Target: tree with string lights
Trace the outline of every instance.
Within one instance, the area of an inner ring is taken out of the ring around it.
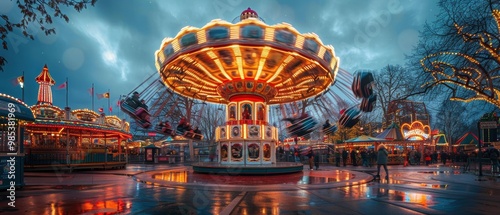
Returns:
[[[481,101],[486,101],[500,109],[500,57],[499,53],[500,49],[500,10],[495,8],[496,5],[490,1],[479,5],[470,5],[470,2],[459,0],[443,1],[440,4],[448,17],[448,26],[449,31],[442,33],[432,32],[436,35],[440,36],[441,41],[431,40],[426,42],[431,45],[425,46],[420,44],[420,50],[434,50],[420,60],[420,64],[424,72],[428,74],[426,82],[423,84],[424,92],[432,88],[443,87],[451,90],[451,95],[449,99],[462,102]],[[458,9],[467,10],[476,17],[470,15],[456,14]],[[442,51],[436,50],[436,47],[442,47]]]

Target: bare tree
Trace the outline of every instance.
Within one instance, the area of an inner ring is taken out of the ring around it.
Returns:
[[[470,113],[466,110],[465,103],[455,101],[445,100],[442,103],[440,108],[436,116],[436,122],[434,127],[439,129],[445,133],[447,138],[447,142],[451,144],[455,142],[462,135],[468,130],[468,126],[463,124],[465,120],[459,120],[462,119],[466,119],[469,117]]]
[[[69,17],[61,9],[61,7],[72,7],[79,12],[87,8],[88,5],[94,6],[97,0],[22,0],[24,1],[16,0],[17,7],[22,15],[22,19],[19,21],[14,21],[4,14],[0,16],[4,22],[0,25],[0,37],[2,41],[2,45],[5,50],[8,50],[7,35],[17,29],[19,29],[25,37],[34,40],[34,36],[28,29],[33,29],[33,25],[38,25],[40,30],[46,34],[44,35],[56,34],[55,28],[48,27],[53,23],[53,17],[57,17],[62,19],[67,22],[69,22]],[[3,71],[3,67],[7,62],[6,58],[0,55],[0,71]]]
[[[388,65],[374,74],[375,87],[375,91],[377,95],[377,106],[381,107],[382,115],[383,119],[382,120],[386,125],[390,124],[391,119],[387,118],[389,105],[391,101],[403,99],[402,98],[406,95],[410,93],[412,89],[416,88],[416,84],[409,75],[408,71],[403,67],[399,65]]]
[[[199,114],[201,114],[200,121],[196,122],[199,126],[204,136],[204,141],[208,142],[210,144],[214,144],[215,142],[215,132],[217,127],[224,124],[225,122],[225,111],[222,107],[222,105],[210,104],[205,104],[206,106],[205,108],[201,109]]]

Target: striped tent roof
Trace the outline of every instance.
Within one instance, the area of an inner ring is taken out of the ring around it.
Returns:
[[[399,126],[395,123],[392,123],[391,125],[386,128],[383,132],[376,136],[378,138],[382,138],[388,140],[395,140],[397,141],[404,140],[404,137]]]
[[[473,133],[471,132],[467,132],[455,142],[454,146],[460,146],[473,145],[477,145],[479,140],[477,136]]]
[[[440,134],[433,136],[434,142],[437,146],[441,146],[448,145],[448,143],[444,134]]]

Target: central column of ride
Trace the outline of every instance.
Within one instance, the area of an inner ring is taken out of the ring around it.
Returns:
[[[219,159],[221,164],[270,164],[276,162],[275,152],[278,134],[276,127],[268,125],[268,107],[266,104],[265,99],[259,96],[251,95],[236,95],[229,98],[229,102],[226,108],[226,125],[220,126],[216,129],[216,141],[219,142],[218,151]]]

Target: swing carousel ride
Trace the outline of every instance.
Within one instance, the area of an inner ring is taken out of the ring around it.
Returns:
[[[155,92],[151,94],[170,97],[174,94],[199,101],[218,104],[224,107],[226,122],[215,129],[219,163],[215,164],[198,163],[193,165],[194,172],[207,172],[226,173],[231,169],[243,174],[281,173],[302,171],[302,164],[290,164],[277,166],[275,153],[278,142],[278,127],[284,124],[288,135],[293,138],[305,136],[317,129],[317,123],[314,116],[326,119],[334,117],[337,123],[324,125],[322,131],[326,134],[332,134],[340,127],[352,127],[357,123],[362,112],[370,112],[373,108],[376,97],[372,90],[373,77],[370,72],[363,71],[357,72],[353,80],[349,73],[339,68],[339,61],[332,46],[323,44],[317,35],[312,33],[301,34],[289,24],[266,25],[253,9],[249,8],[241,13],[239,22],[232,23],[217,19],[210,22],[201,28],[186,26],[173,38],[165,38],[155,54],[155,62],[160,77],[153,78],[148,88],[167,87],[162,93]],[[142,128],[151,128],[151,118],[157,117],[159,111],[167,109],[156,103],[151,107],[159,106],[153,114],[149,113],[145,104],[139,100],[135,88],[131,96],[122,102],[122,109],[134,118]],[[183,117],[175,130],[170,125],[157,128],[169,135],[197,139],[204,138],[191,128],[189,122],[196,120]],[[361,104],[349,107],[344,98],[340,98],[342,93],[350,100],[362,99]],[[157,103],[169,99],[156,99]],[[234,165],[239,167],[235,169],[226,167]]]

